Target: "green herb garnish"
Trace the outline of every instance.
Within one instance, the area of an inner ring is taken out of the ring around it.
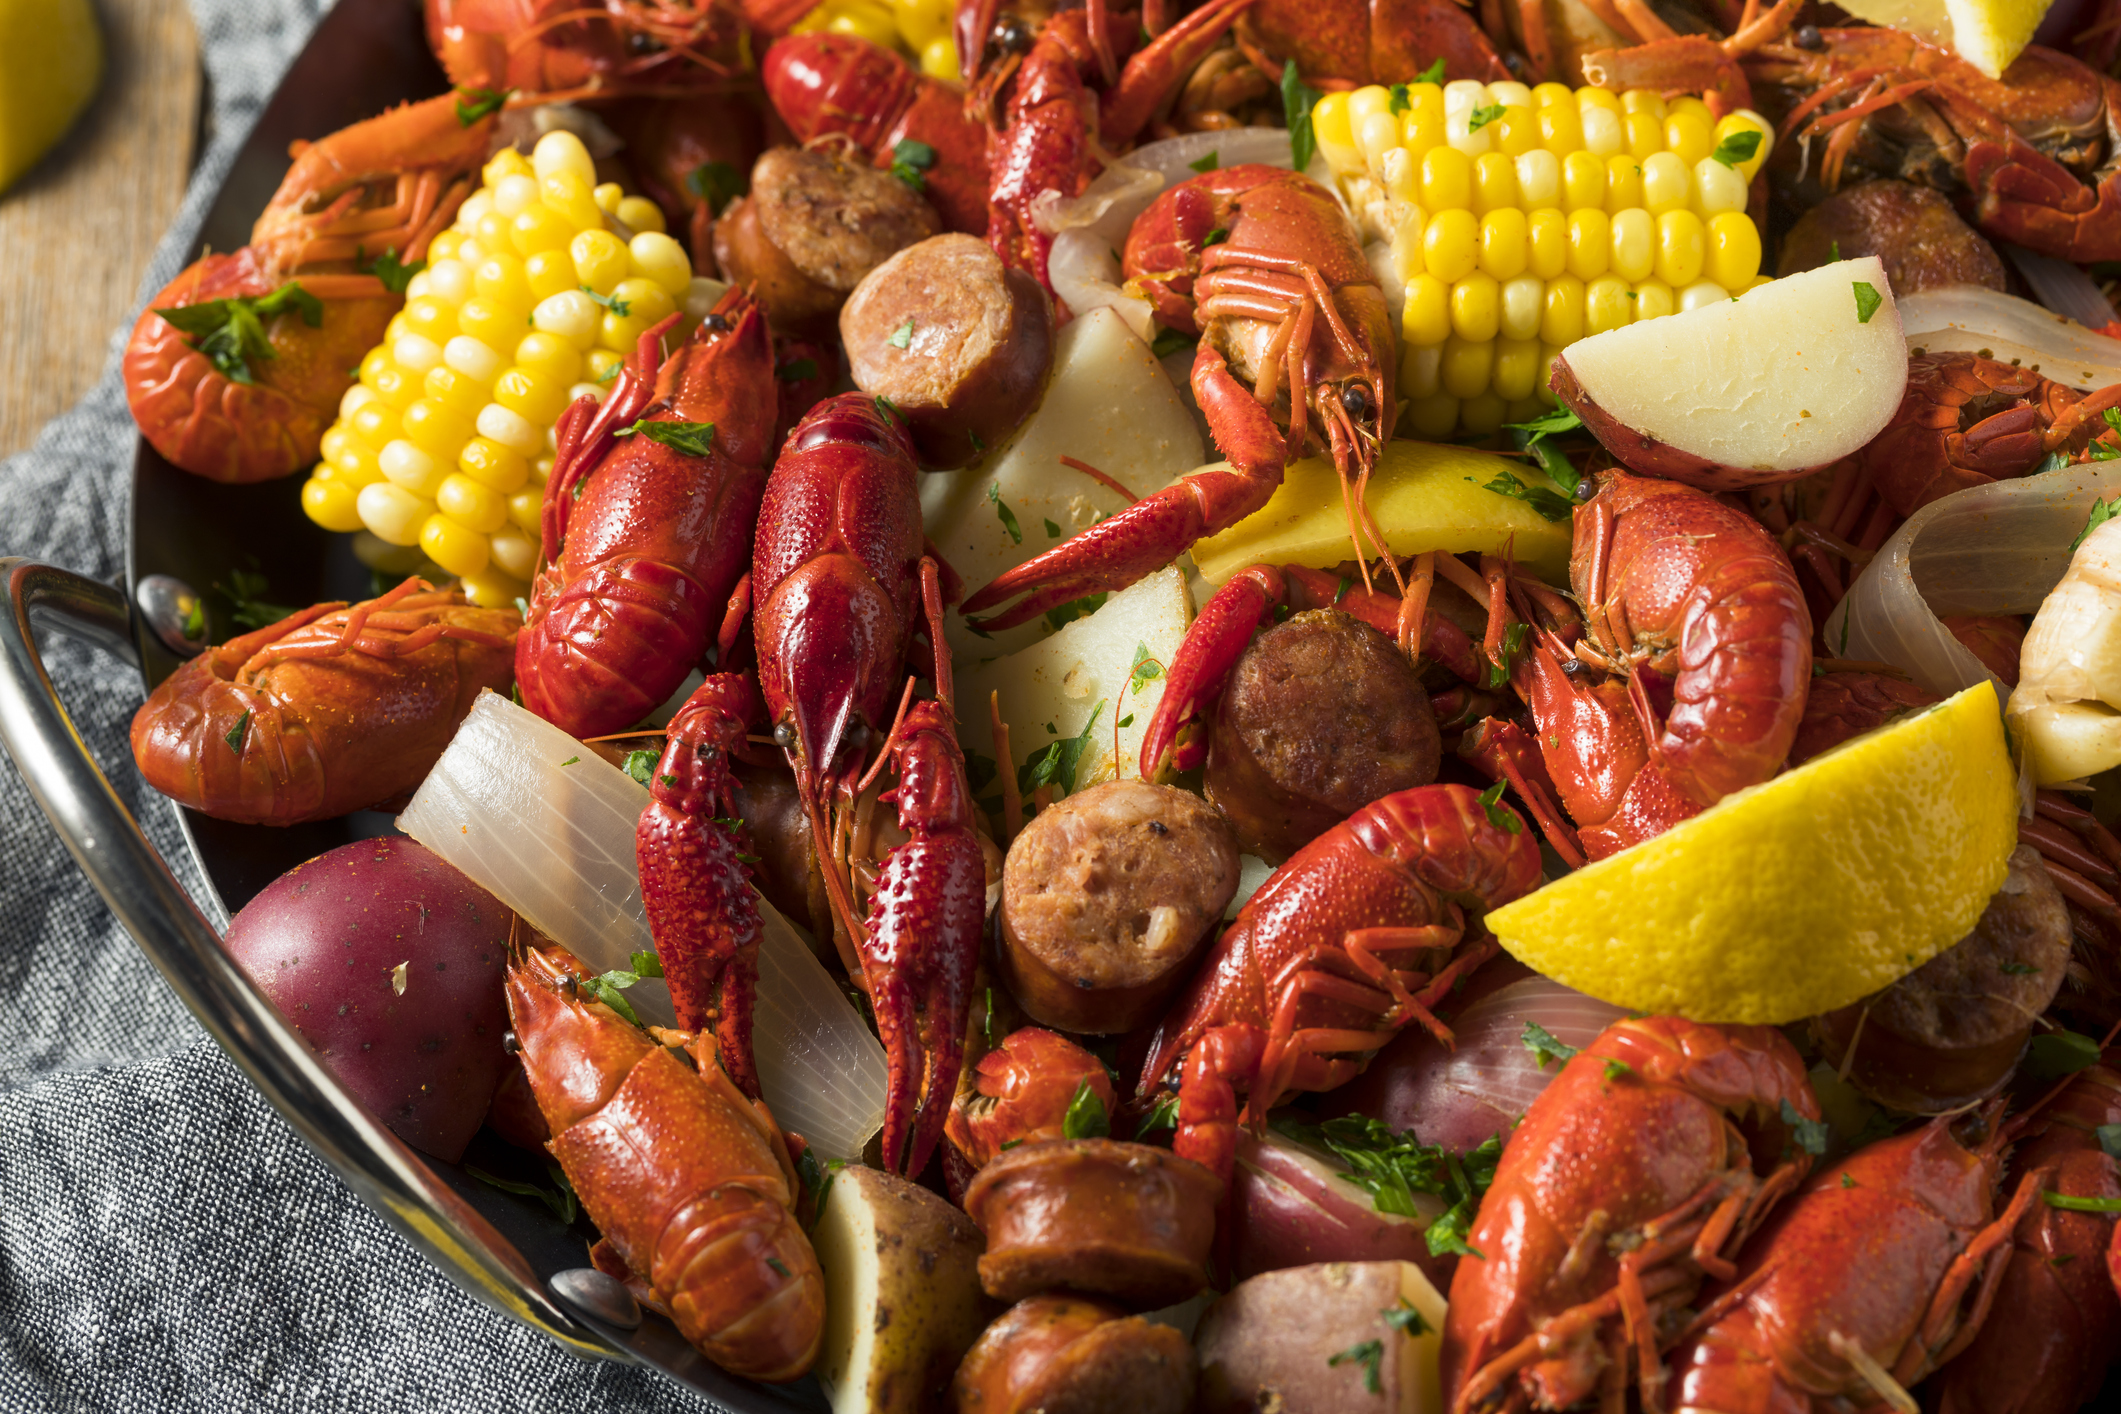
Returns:
[[[154,312],[190,338],[190,346],[205,356],[216,370],[233,382],[245,385],[255,384],[253,363],[277,359],[263,322],[291,311],[297,313],[309,328],[321,327],[324,306],[318,298],[303,290],[299,282],[289,281],[265,296],[212,300],[171,308],[158,308]]]
[[[618,432],[617,436],[639,434],[685,455],[701,457],[710,455],[715,424],[710,423],[641,420]]]
[[[1012,509],[1000,497],[998,482],[991,483],[986,497],[995,508],[998,519],[1011,538],[1013,544],[1022,544],[1023,536],[1020,524]]]
[[[516,90],[497,90],[463,86],[457,90],[459,96],[455,106],[456,115],[460,125],[467,128],[499,110]]]
[[[1542,1026],[1532,1022],[1526,1022],[1520,1040],[1533,1054],[1540,1070],[1544,1070],[1550,1061],[1557,1061],[1564,1064],[1580,1052],[1578,1048],[1560,1041]]]
[[[1740,163],[1749,161],[1757,154],[1761,141],[1761,134],[1756,131],[1738,131],[1730,134],[1720,141],[1710,155],[1713,160],[1729,168],[1734,168]]]
[[[1104,1103],[1085,1078],[1081,1081],[1064,1114],[1062,1125],[1063,1137],[1070,1140],[1108,1137],[1110,1133],[1109,1118]]]
[[[1852,282],[1859,323],[1867,324],[1883,303],[1882,297],[1870,283],[1860,282]]]
[[[1293,166],[1298,173],[1307,169],[1315,152],[1315,137],[1311,112],[1322,93],[1303,83],[1293,59],[1284,63],[1281,84],[1286,126],[1289,132]]]
[[[705,201],[712,215],[719,218],[728,205],[748,192],[748,177],[734,165],[723,161],[709,161],[693,169],[684,180],[687,191],[697,199]]]
[[[933,146],[913,139],[904,139],[894,146],[890,174],[917,192],[925,191],[925,170],[932,168],[937,158],[937,151]]]

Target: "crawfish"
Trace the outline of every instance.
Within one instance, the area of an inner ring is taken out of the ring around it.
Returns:
[[[602,407],[584,398],[566,411],[555,431],[557,453],[542,509],[543,559],[517,652],[517,675],[525,706],[580,738],[629,728],[670,697],[701,658],[719,623],[732,643],[741,615],[724,609],[745,569],[745,548],[763,492],[777,404],[771,344],[764,317],[746,290],[731,289],[680,350],[660,360],[660,339],[676,316],[647,331]],[[640,433],[620,438],[621,432],[641,422],[707,424],[708,450],[697,456]]]
[[[1190,383],[1217,445],[1231,466],[1196,472],[1003,575],[966,601],[968,612],[993,608],[1024,595],[985,623],[1006,628],[1087,593],[1123,588],[1175,558],[1201,537],[1225,529],[1264,506],[1281,482],[1284,467],[1315,436],[1332,452],[1361,559],[1358,520],[1377,547],[1385,540],[1363,503],[1362,485],[1395,423],[1396,341],[1381,288],[1346,217],[1330,194],[1300,173],[1249,163],[1196,177],[1167,190],[1133,223],[1123,260],[1129,278],[1154,304],[1159,324],[1200,337]],[[1286,436],[1275,421],[1287,386]]]
[[[2094,437],[2107,431],[2102,414],[2121,403],[2121,384],[2087,396],[2038,373],[1960,350],[1912,357],[1909,361],[1907,389],[1895,418],[1859,453],[1859,474],[1867,477],[1883,501],[1902,518],[1952,492],[2035,473],[2050,453],[2080,454]]]
[[[807,143],[827,134],[844,135],[880,169],[893,166],[900,143],[911,141],[934,149],[934,162],[919,171],[922,189],[951,231],[982,236],[987,231],[987,133],[983,125],[967,114],[960,86],[920,74],[898,54],[852,35],[812,32],[780,38],[767,52],[759,68],[769,101],[798,141]]]
[[[696,1069],[582,992],[582,964],[558,945],[537,946],[512,943],[505,987],[511,1023],[536,1103],[552,1135],[548,1146],[604,1239],[593,1256],[671,1318],[687,1341],[730,1372],[766,1381],[795,1380],[811,1366],[821,1345],[825,1312],[824,1282],[815,1254],[792,1209],[796,1182],[786,1143],[765,1107],[740,1095],[697,1035],[690,1046]]]
[[[2005,1134],[1997,1125],[2001,1101],[1967,1114],[1942,1116],[1918,1129],[1871,1144],[1812,1178],[1747,1246],[1731,1286],[1704,1307],[1673,1359],[1673,1404],[1682,1411],[1733,1414],[1762,1409],[1828,1411],[1885,1400],[1900,1408],[1914,1407],[1905,1389],[1957,1355],[1976,1337],[2008,1269],[2012,1233],[2054,1171],[2046,1166],[2025,1173],[2002,1215],[1992,1216]]]
[[[474,608],[459,590],[439,591],[412,577],[381,597],[360,603],[325,602],[205,651],[162,681],[133,717],[130,740],[136,765],[149,784],[186,807],[237,823],[287,825],[335,817],[389,800],[418,786],[484,689],[504,690],[510,679],[518,617],[512,609]]]
[[[1413,82],[1439,60],[1446,80],[1498,81],[1517,77],[1506,69],[1494,45],[1465,8],[1446,0],[1261,0],[1237,22],[1237,42],[1271,76],[1278,77],[1281,60],[1295,63],[1300,73],[1315,85],[1323,78],[1338,88]],[[1527,50],[1535,31],[1544,43],[1544,15],[1539,4],[1523,3],[1520,9],[1527,19],[1537,17],[1536,30],[1527,30]],[[1545,59],[1538,58],[1534,65],[1544,71]]]
[[[2121,258],[2121,84],[2074,59],[2036,45],[2025,48],[2000,79],[1991,79],[1955,54],[1895,28],[1819,29],[1816,49],[1783,42],[1760,47],[1745,62],[1751,79],[1773,91],[1770,104],[1785,111],[1784,134],[1795,137],[1795,180],[1805,186],[1812,138],[1828,133],[1816,183],[1827,192],[1837,189],[1852,162],[1860,174],[1896,177],[1941,191],[1983,232],[2058,258],[2082,262]]]
[[[1023,1027],[977,1061],[973,1088],[953,1100],[945,1132],[954,1148],[972,1170],[983,1167],[1005,1150],[1029,1141],[1066,1139],[1063,1120],[1079,1092],[1094,1094],[1109,1115],[1117,1112],[1112,1078],[1098,1058],[1061,1034],[1037,1027]]]
[[[2075,1211],[2036,1203],[2016,1227],[1989,1317],[1971,1343],[1935,1376],[1935,1414],[2073,1414],[2097,1393],[2121,1333],[2121,1303],[2106,1272],[2104,1258],[2116,1229],[2112,1213]],[[2051,1190],[2072,1197],[2111,1201],[2121,1197],[2121,1172],[2102,1146],[2096,1130],[2121,1122],[2121,1073],[2101,1063],[2076,1074],[2052,1100],[2013,1125],[2021,1131],[2010,1165],[2018,1174],[2052,1168]]]
[[[739,5],[697,0],[425,0],[426,25],[430,45],[454,86],[465,90],[518,93],[540,104],[591,98],[642,97],[685,98],[742,79],[745,68],[745,24],[774,32],[794,22],[808,7],[804,0],[743,0]]]
[[[1538,847],[1508,806],[1487,810],[1473,790],[1456,784],[1415,787],[1382,797],[1315,839],[1282,865],[1244,906],[1158,1029],[1141,1072],[1140,1097],[1164,1086],[1183,1057],[1175,1151],[1204,1165],[1227,1185],[1238,1139],[1237,1090],[1248,1092],[1243,1118],[1257,1129],[1270,1109],[1294,1091],[1331,1089],[1358,1074],[1369,1056],[1407,1024],[1418,1022],[1447,1043],[1451,1035],[1430,1009],[1497,948],[1491,937],[1461,948],[1478,915],[1537,888],[1541,875]]]
[[[1777,1201],[1802,1180],[1810,1159],[1800,1151],[1761,1174],[1739,1121],[1754,1120],[1775,1131],[1789,1114],[1816,1122],[1820,1113],[1800,1056],[1779,1032],[1766,1026],[1718,1026],[1655,1016],[1616,1021],[1571,1060],[1536,1099],[1508,1140],[1467,1242],[1481,1259],[1460,1261],[1453,1277],[1441,1358],[1445,1394],[1453,1414],[1502,1406],[1562,1409],[1603,1390],[1614,1401],[1623,1394],[1632,1357],[1647,1409],[1658,1409],[1665,1318],[1691,1303],[1706,1274],[1729,1279],[1732,1257]]]
[[[143,435],[171,464],[214,481],[251,482],[284,476],[316,458],[321,439],[354,377],[348,372],[383,335],[403,298],[371,270],[370,262],[389,253],[408,266],[423,258],[429,240],[452,221],[493,138],[493,119],[459,123],[453,95],[400,107],[294,149],[295,161],[254,226],[251,243],[231,253],[203,255],[157,293],[132,329],[121,368],[129,408]],[[160,312],[219,301],[258,301],[291,284],[298,286],[297,307],[266,316],[262,326],[251,304],[234,305],[220,331],[188,336]]]
[[[1589,632],[1572,646],[1546,627],[1534,628],[1535,645],[1512,665],[1512,683],[1532,710],[1545,769],[1579,830],[1582,854],[1597,860],[1652,837],[1737,790],[1766,780],[1780,770],[1803,715],[1811,667],[1812,619],[1786,554],[1757,521],[1694,487],[1609,471],[1597,497],[1576,509],[1571,580]],[[1555,844],[1568,858],[1577,842],[1560,838]],[[1489,653],[1509,656],[1492,632]]]

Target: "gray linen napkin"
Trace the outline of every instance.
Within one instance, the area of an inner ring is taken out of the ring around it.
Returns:
[[[465,1296],[353,1197],[251,1088],[184,1010],[78,873],[10,764],[0,771],[0,1411],[237,1411],[709,1410],[707,1403],[639,1368],[578,1360]],[[32,450],[0,463],[0,554],[25,554],[116,584],[121,575],[133,430],[118,386],[116,356],[130,323],[114,332],[104,377],[80,405],[52,422]],[[189,195],[139,291],[143,301],[182,266],[205,208],[276,82],[327,5],[323,0],[191,0],[210,82],[209,138]],[[182,882],[205,899],[167,802],[143,786],[132,767],[125,732],[140,693],[133,672],[63,640],[49,652],[51,674],[88,746]]]

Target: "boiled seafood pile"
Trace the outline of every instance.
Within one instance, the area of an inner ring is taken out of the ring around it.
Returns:
[[[212,645],[154,689],[132,726],[142,776],[188,810],[268,828],[379,810],[398,828],[291,870],[234,919],[226,947],[355,1097],[418,1149],[573,1227],[589,1265],[734,1375],[820,1382],[836,1409],[1083,1410],[2067,1411],[2097,1406],[2121,1333],[2121,794],[2121,261],[2120,26],[2099,7],[1858,12],[1805,4],[1218,0],[1127,9],[991,0],[734,0],[578,6],[427,0],[430,37],[454,89],[305,144],[242,250],[201,258],[139,316],[124,371],[141,432],[173,466],[293,503],[373,572],[370,598],[276,611],[240,565],[186,636]]]

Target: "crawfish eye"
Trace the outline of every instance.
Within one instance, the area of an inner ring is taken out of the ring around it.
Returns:
[[[1793,43],[1801,49],[1814,52],[1824,50],[1826,45],[1820,30],[1815,25],[1805,24],[1797,27],[1793,35]]]
[[[1028,52],[1034,40],[1033,28],[1024,20],[1013,14],[1004,13],[998,17],[989,35],[989,47],[1005,54],[1022,54]]]
[[[1343,407],[1353,420],[1360,422],[1370,416],[1371,402],[1368,390],[1360,384],[1351,384],[1342,391],[1340,399]]]
[[[713,332],[728,332],[733,326],[731,322],[726,316],[716,313],[710,313],[702,319],[701,323],[704,328]]]
[[[664,47],[653,35],[640,31],[636,31],[628,35],[626,42],[629,51],[637,55],[658,52]]]
[[[519,1054],[522,1048],[519,1038],[512,1029],[504,1031],[501,1042],[504,1053],[512,1055]]]
[[[773,732],[773,738],[776,744],[784,750],[792,748],[795,742],[795,734],[791,724],[783,722],[776,725]]]

